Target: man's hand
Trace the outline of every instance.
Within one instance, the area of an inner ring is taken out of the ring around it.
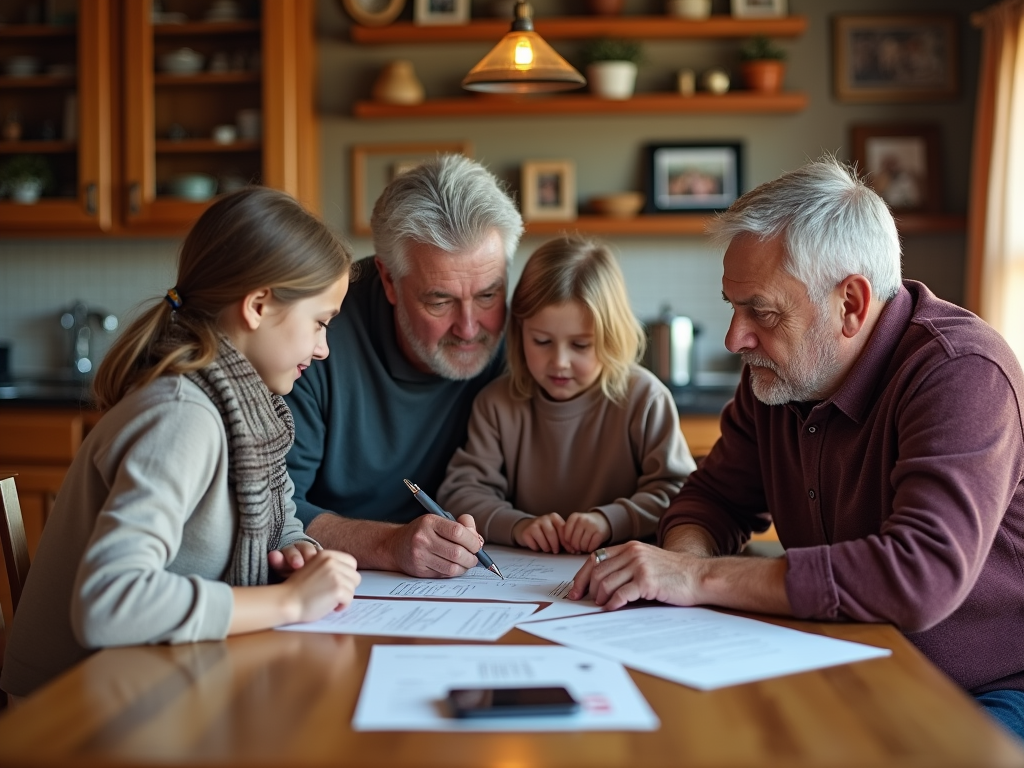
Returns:
[[[589,592],[597,605],[614,610],[636,600],[654,600],[674,605],[689,606],[703,603],[698,590],[708,559],[664,550],[651,545],[632,541],[627,543],[605,549],[608,557],[598,564],[595,557],[589,557],[574,579],[574,584],[568,595],[570,599],[579,600]]]
[[[512,533],[517,544],[535,551],[557,554],[560,550],[562,539],[562,532],[567,522],[558,513],[550,513],[535,518],[518,521],[513,527]]]
[[[473,518],[468,515],[460,515],[457,522],[432,514],[425,514],[406,524],[393,529],[390,538],[390,547],[394,561],[402,571],[412,576],[434,578],[447,578],[461,575],[478,563],[475,553],[482,547],[483,540],[477,532]]]
[[[576,512],[569,515],[564,528],[561,532],[561,542],[567,552],[575,554],[592,552],[611,537],[612,530],[611,525],[605,515],[599,512]]]
[[[298,541],[279,550],[274,550],[268,553],[268,563],[273,570],[284,578],[303,567],[309,561],[316,556],[319,550],[315,545],[308,541]]]

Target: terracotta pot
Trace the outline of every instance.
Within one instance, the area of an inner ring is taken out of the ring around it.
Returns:
[[[758,60],[743,62],[741,70],[745,84],[748,90],[760,92],[773,93],[781,91],[785,72],[785,63],[778,60]]]
[[[373,86],[372,97],[374,101],[392,104],[412,105],[421,103],[425,96],[423,85],[417,79],[411,62],[406,60],[395,60],[386,65],[379,74]]]
[[[624,8],[625,0],[587,0],[587,7],[590,13],[599,16],[610,16],[621,15]]]

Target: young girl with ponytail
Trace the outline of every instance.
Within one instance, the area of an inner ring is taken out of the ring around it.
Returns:
[[[352,556],[319,548],[297,521],[284,458],[295,435],[291,415],[282,398],[307,366],[328,355],[325,330],[346,296],[351,255],[325,226],[284,193],[256,186],[221,198],[202,215],[182,244],[176,284],[121,335],[101,364],[93,386],[98,406],[107,412],[85,440],[70,469],[47,522],[9,635],[0,688],[16,697],[24,697],[95,650],[107,646],[202,641],[318,618],[349,603],[359,579]]]

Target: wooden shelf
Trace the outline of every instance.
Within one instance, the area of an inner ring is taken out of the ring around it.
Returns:
[[[469,116],[490,117],[552,115],[720,114],[743,113],[796,113],[807,107],[808,95],[798,92],[771,94],[737,91],[723,95],[697,94],[686,97],[673,93],[638,94],[624,101],[602,99],[586,94],[543,96],[470,96],[429,100],[417,105],[395,105],[366,101],[356,102],[354,116],[360,119],[405,119],[429,117],[460,117]]]
[[[11,88],[41,88],[74,87],[78,81],[75,75],[34,75],[25,77],[0,76],[0,90]]]
[[[203,21],[189,22],[178,24],[153,24],[153,30],[154,36],[161,37],[210,35],[259,33],[260,29],[260,22],[256,20],[241,20],[237,21],[211,22]]]
[[[525,231],[526,236],[553,236],[565,232],[577,231],[597,235],[616,235],[642,237],[673,236],[703,236],[707,224],[715,214],[690,213],[686,214],[666,214],[640,215],[630,218],[620,218],[583,214],[571,221],[547,222],[526,222]],[[958,214],[896,214],[897,225],[901,234],[922,234],[964,231],[966,227],[966,217]]]
[[[261,150],[261,142],[257,140],[239,140],[229,143],[218,143],[211,139],[196,139],[176,140],[158,139],[155,143],[155,149],[157,153],[175,154],[189,153],[253,152]]]
[[[667,16],[602,17],[594,16],[534,18],[535,31],[545,39],[581,39],[606,36],[626,38],[664,39],[749,37],[759,35],[774,37],[797,37],[806,31],[808,24],[806,16],[794,16],[766,19],[744,19],[727,16],[713,16],[705,20],[693,20]],[[473,21],[464,25],[416,26],[410,22],[399,22],[380,27],[351,26],[351,38],[354,43],[369,45],[466,42],[495,42],[510,29],[511,19],[488,19]]]
[[[193,85],[212,86],[248,83],[257,84],[261,82],[260,73],[251,71],[229,71],[227,72],[200,72],[193,74],[158,73],[154,75],[154,84],[160,86],[189,86]]]
[[[32,38],[75,38],[78,29],[73,25],[24,24],[0,25],[0,39],[15,38],[19,39]]]
[[[77,142],[54,140],[50,141],[36,140],[19,140],[17,141],[0,141],[0,154],[38,153],[45,154],[69,153],[77,151]]]

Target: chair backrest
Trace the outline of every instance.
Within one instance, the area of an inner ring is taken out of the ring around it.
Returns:
[[[0,536],[10,589],[13,609],[16,611],[28,572],[30,563],[28,545],[14,476],[0,477],[0,513],[3,519],[0,528]]]

